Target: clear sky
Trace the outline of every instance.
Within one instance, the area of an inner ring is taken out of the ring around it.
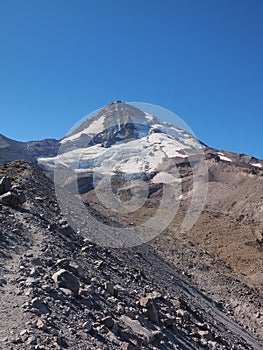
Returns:
[[[0,0],[0,134],[19,140],[30,140],[50,137],[61,138],[85,115],[115,100],[148,102],[162,106],[179,115],[190,127],[200,140],[213,147],[252,155],[263,158],[262,140],[263,112],[263,0],[257,0],[21,0]]]

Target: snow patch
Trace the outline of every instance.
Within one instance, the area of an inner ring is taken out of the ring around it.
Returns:
[[[150,121],[151,123],[154,119],[154,116],[145,112],[145,115],[146,119]]]
[[[60,142],[63,143],[75,140],[80,138],[82,134],[85,134],[96,135],[103,131],[104,129],[104,121],[105,117],[102,117],[97,120],[94,120],[89,126],[89,127],[80,132],[69,136],[65,138]]]
[[[224,154],[225,153],[219,152],[217,153],[220,159],[220,160],[228,162],[232,162],[233,161]]]
[[[262,164],[260,163],[251,163],[251,165],[255,167],[262,168]]]

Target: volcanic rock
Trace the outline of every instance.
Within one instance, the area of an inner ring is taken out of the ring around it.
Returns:
[[[59,288],[63,288],[71,290],[74,294],[76,296],[78,295],[80,286],[78,279],[78,278],[68,271],[63,269],[62,269],[53,274],[52,279],[55,281]]]

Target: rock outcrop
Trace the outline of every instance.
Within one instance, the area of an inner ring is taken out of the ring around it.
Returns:
[[[15,207],[16,207],[23,204],[26,200],[24,192],[20,189],[15,187],[12,188],[11,180],[6,177],[4,177],[0,179],[0,203],[6,206]]]

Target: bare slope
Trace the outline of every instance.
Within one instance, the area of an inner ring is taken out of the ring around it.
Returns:
[[[6,174],[25,191],[27,201],[22,208],[12,208],[0,206],[1,222],[0,247],[1,291],[0,314],[1,318],[0,347],[5,350],[22,349],[156,349],[262,349],[262,344],[258,339],[261,328],[262,314],[252,322],[242,314],[236,314],[236,321],[231,317],[232,305],[227,306],[213,300],[213,290],[202,290],[196,287],[186,272],[190,269],[189,265],[194,263],[197,273],[203,269],[211,278],[218,277],[221,267],[217,264],[211,264],[211,256],[190,248],[171,237],[162,237],[151,245],[145,245],[135,249],[123,250],[108,249],[97,247],[70,229],[59,211],[51,182],[35,169],[21,162],[17,162],[0,169],[0,174]],[[240,306],[247,305],[247,310],[251,315],[257,308],[260,315],[259,296],[254,291],[237,280],[224,274],[225,282],[221,288],[225,288],[227,283],[241,293],[236,296]],[[74,295],[71,291],[72,281],[64,288],[59,287],[51,277],[62,268],[69,272],[79,283],[79,293]],[[111,218],[104,217],[111,230]],[[103,220],[103,214],[94,213],[99,220]],[[235,322],[243,322],[243,327]]]

